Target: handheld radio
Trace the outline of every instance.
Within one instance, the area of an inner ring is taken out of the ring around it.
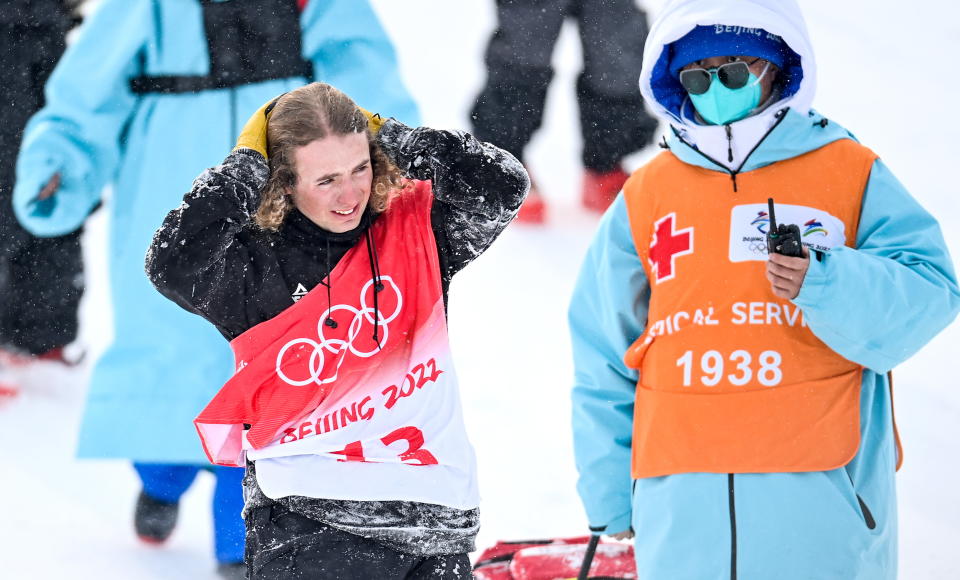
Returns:
[[[777,224],[775,215],[774,202],[773,198],[768,198],[768,203],[770,223],[767,235],[767,245],[768,253],[775,253],[792,257],[803,257],[803,253],[800,230],[798,225],[792,224]]]

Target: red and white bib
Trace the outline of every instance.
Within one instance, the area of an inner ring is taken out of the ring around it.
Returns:
[[[449,347],[437,251],[429,217],[433,198],[429,182],[415,182],[414,189],[399,197],[372,227],[383,289],[376,293],[366,246],[360,242],[346,254],[328,276],[333,295],[328,305],[326,288],[320,285],[279,315],[245,332],[232,342],[238,370],[195,421],[210,461],[223,465],[243,465],[244,457],[257,462],[258,483],[269,498],[297,495],[335,499],[421,501],[466,509],[478,506],[474,453],[465,433],[457,382]],[[328,311],[336,326],[326,326]],[[374,334],[376,318],[379,347]]]

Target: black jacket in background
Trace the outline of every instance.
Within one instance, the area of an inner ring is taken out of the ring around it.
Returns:
[[[25,124],[44,104],[44,85],[65,49],[65,36],[74,23],[69,2],[61,0],[0,0],[0,103],[3,107],[3,121],[0,125],[0,298],[0,349],[33,354],[40,354],[75,341],[78,330],[78,308],[84,285],[79,231],[53,238],[36,238],[16,221],[11,201],[15,178],[15,166]]]
[[[552,56],[564,22],[569,19],[576,22],[583,54],[583,67],[576,81],[576,95],[582,139],[582,161],[585,168],[599,172],[607,172],[617,167],[626,156],[652,143],[658,123],[645,109],[637,81],[643,58],[643,49],[648,30],[647,17],[634,0],[496,0],[497,26],[488,43],[485,55],[487,78],[471,112],[474,131],[478,138],[494,143],[522,159],[525,148],[541,125],[549,86],[554,77]]]

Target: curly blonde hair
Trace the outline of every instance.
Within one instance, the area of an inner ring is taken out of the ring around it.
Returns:
[[[261,194],[261,199],[254,220],[262,229],[276,231],[294,206],[290,194],[298,184],[294,153],[297,149],[329,135],[344,135],[365,132],[369,143],[373,181],[368,205],[375,214],[385,211],[393,198],[408,185],[399,170],[382,151],[368,127],[367,118],[352,99],[342,92],[328,84],[315,82],[287,93],[279,99],[270,115],[267,131],[267,142],[270,176]]]

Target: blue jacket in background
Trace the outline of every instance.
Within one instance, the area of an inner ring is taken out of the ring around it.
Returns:
[[[200,0],[103,0],[79,31],[46,86],[46,105],[28,124],[18,161],[14,208],[21,223],[37,236],[54,236],[77,229],[100,200],[104,187],[111,184],[109,245],[110,292],[114,310],[114,341],[94,367],[79,443],[79,456],[127,458],[143,462],[206,463],[192,420],[232,373],[233,359],[228,343],[210,324],[162,297],[150,284],[143,270],[144,253],[167,212],[178,204],[196,176],[228,154],[247,118],[267,100],[304,84],[307,79],[296,77],[195,93],[135,95],[130,89],[130,79],[142,75],[207,75],[210,65]],[[300,16],[303,58],[313,63],[315,80],[330,83],[351,96],[361,107],[417,125],[418,111],[400,77],[395,52],[373,10],[365,0],[310,0]],[[36,193],[58,171],[63,179],[54,198],[37,202]]]

